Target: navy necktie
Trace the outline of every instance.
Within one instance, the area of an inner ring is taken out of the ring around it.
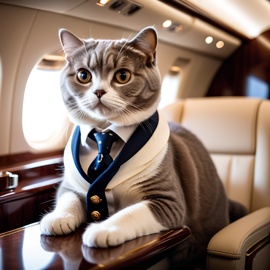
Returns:
[[[98,150],[98,154],[97,156],[90,165],[87,172],[88,176],[94,180],[106,170],[110,165],[113,161],[112,157],[108,154],[110,153],[113,142],[119,139],[118,135],[111,131],[104,133],[106,132],[101,133],[97,132],[92,133],[92,131],[89,135],[89,137],[97,142]]]

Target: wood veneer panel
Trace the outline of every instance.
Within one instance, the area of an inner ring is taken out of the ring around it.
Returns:
[[[2,170],[2,168],[11,167],[27,164],[27,163],[36,161],[37,160],[42,160],[54,157],[62,157],[63,155],[63,150],[59,150],[57,151],[48,152],[42,153],[33,153],[27,152],[15,154],[6,155],[0,156],[0,170]]]
[[[0,219],[4,222],[0,222],[0,233],[7,231],[24,226],[30,224],[34,222],[40,221],[42,215],[51,210],[55,202],[55,188],[50,188],[45,192],[32,196],[26,197],[22,199],[0,204]]]
[[[56,184],[61,183],[61,176],[63,172],[62,165],[63,158],[54,158],[56,159],[45,160],[38,162],[34,163],[26,164],[22,166],[7,168],[8,171],[14,174],[18,174],[19,178],[18,185],[16,188],[8,190],[0,191],[0,204],[3,203],[15,200],[20,199],[46,191],[51,188]]]
[[[259,79],[267,84],[270,90],[270,29],[262,34],[258,37],[250,41],[243,44],[230,58],[225,61],[215,76],[210,87],[208,91],[207,96],[247,96],[247,80],[249,76],[253,76]]]
[[[16,166],[6,167],[2,170],[8,171],[14,174],[18,174],[19,181],[17,188],[1,191],[0,192],[0,220],[4,222],[0,222],[0,232],[3,232],[29,224],[40,220],[41,216],[53,206],[55,202],[55,195],[57,187],[62,180],[62,172],[63,158],[59,156],[49,159],[36,159],[31,162],[16,163]]]
[[[3,269],[24,269],[23,266],[28,264],[30,259],[34,266],[43,263],[43,269],[64,269],[64,265],[69,265],[73,270],[84,269],[146,269],[149,265],[159,261],[168,250],[185,239],[190,236],[190,231],[187,227],[167,232],[141,237],[127,242],[122,245],[116,247],[104,249],[90,248],[82,245],[82,235],[86,227],[83,226],[70,235],[56,237],[40,235],[39,224],[33,224],[35,225],[5,233],[0,235],[0,244],[2,251],[2,260]]]

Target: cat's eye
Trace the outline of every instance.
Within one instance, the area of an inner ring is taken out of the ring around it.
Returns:
[[[130,79],[131,75],[129,71],[125,70],[121,70],[119,71],[115,74],[115,78],[118,83],[123,84],[127,83]]]
[[[81,69],[77,71],[77,78],[79,81],[80,82],[84,84],[85,84],[91,81],[92,77],[91,73],[88,71],[84,69]]]

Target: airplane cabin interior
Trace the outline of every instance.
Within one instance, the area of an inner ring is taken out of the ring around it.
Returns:
[[[160,270],[173,269],[270,270],[270,66],[270,0],[95,0],[0,0],[0,270],[17,269],[141,269]],[[158,43],[156,53],[161,80],[161,98],[158,109],[169,122],[179,123],[198,137],[209,153],[229,199],[242,204],[248,209],[249,214],[225,227],[214,235],[208,245],[203,260],[196,263],[196,259],[189,259],[190,265],[174,266],[171,262],[173,252],[192,236],[192,229],[185,225],[176,229],[143,236],[109,248],[92,248],[82,245],[83,225],[73,233],[57,237],[40,234],[39,223],[44,215],[54,209],[56,202],[56,191],[63,179],[63,153],[74,127],[67,114],[60,92],[60,72],[66,65],[65,53],[59,40],[59,29],[66,29],[81,39],[119,40],[123,38],[131,40],[143,29],[150,26],[156,28]]]

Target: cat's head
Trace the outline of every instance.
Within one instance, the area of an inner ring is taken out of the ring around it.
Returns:
[[[149,118],[155,111],[158,105],[160,98],[160,90],[161,86],[160,75],[156,63],[157,34],[154,28],[149,27],[142,30],[135,38],[130,41],[125,39],[117,40],[94,40],[96,39],[81,40],[65,29],[60,29],[59,34],[61,44],[65,52],[67,64],[61,72],[61,87],[62,97],[69,114],[70,120],[76,124],[96,124],[101,127],[105,124],[112,123],[119,125],[130,125],[141,122]]]

